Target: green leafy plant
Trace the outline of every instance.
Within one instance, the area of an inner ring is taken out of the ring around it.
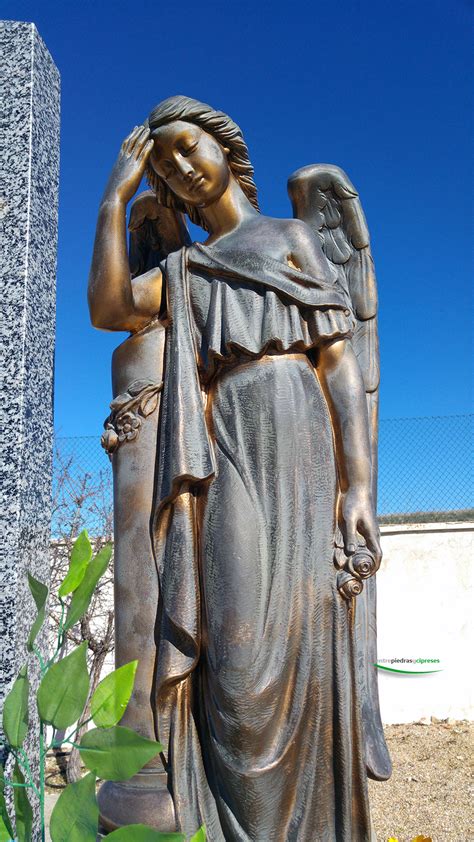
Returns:
[[[22,667],[4,703],[3,722],[7,754],[13,756],[13,769],[9,778],[0,764],[0,842],[31,842],[33,830],[33,811],[30,797],[38,799],[40,816],[41,840],[45,840],[45,768],[47,751],[65,743],[77,748],[89,773],[63,790],[51,814],[50,833],[52,842],[96,842],[99,814],[96,792],[97,777],[117,781],[128,780],[163,749],[159,742],[147,739],[119,724],[132,694],[138,662],[133,661],[115,670],[99,683],[90,700],[90,718],[83,719],[91,683],[87,666],[87,642],[83,643],[65,657],[60,656],[66,634],[86,613],[98,582],[107,569],[112,553],[111,545],[105,545],[94,557],[87,533],[83,530],[73,546],[68,571],[58,590],[61,612],[55,650],[47,662],[35,642],[45,619],[48,588],[29,574],[27,580],[38,611],[27,640],[27,651],[38,659],[41,677],[36,699],[39,717],[39,745],[38,774],[34,773],[23,745],[29,729],[29,682],[27,665]],[[129,825],[112,832],[107,838],[114,842],[186,842],[183,833],[162,833],[144,825]],[[66,733],[63,739],[47,743],[47,726]],[[9,814],[5,794],[7,788],[13,788],[14,817]],[[79,744],[74,741],[81,728],[92,721],[96,727],[84,733]],[[205,842],[206,834],[203,826],[192,838],[191,842]]]

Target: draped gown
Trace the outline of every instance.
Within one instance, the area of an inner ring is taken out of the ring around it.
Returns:
[[[350,336],[354,323],[350,309],[328,266],[318,279],[262,255],[227,251],[196,244],[170,255],[162,267],[166,284],[168,320],[153,524],[154,547],[160,582],[156,700],[158,734],[165,747],[179,828],[190,835],[204,822],[210,842],[360,842],[372,840],[357,677],[354,667],[351,611],[337,591],[333,558],[337,485],[332,429],[328,409],[313,365],[320,343]]]

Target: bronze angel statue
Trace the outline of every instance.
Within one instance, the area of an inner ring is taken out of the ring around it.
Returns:
[[[160,770],[152,768],[131,786],[106,783],[100,804],[104,825],[115,828],[134,812],[160,828],[190,834],[204,823],[210,842],[367,842],[375,839],[369,811],[367,776],[384,781],[391,771],[380,718],[376,674],[375,574],[382,560],[376,512],[378,356],[376,284],[367,226],[357,192],[341,168],[324,164],[305,166],[288,179],[294,219],[276,219],[260,214],[250,157],[240,128],[224,113],[188,97],[174,96],[160,103],[124,141],[101,203],[89,285],[90,314],[95,327],[132,334],[114,354],[114,400],[103,438],[113,463],[115,480],[117,661],[140,658],[139,683],[132,706],[134,727],[159,739],[164,747]],[[146,174],[150,188],[131,205],[129,251],[126,240],[126,209]],[[206,231],[205,242],[190,242],[186,217]],[[166,778],[166,801],[150,783],[159,773]],[[122,819],[119,805],[127,803],[128,816]]]

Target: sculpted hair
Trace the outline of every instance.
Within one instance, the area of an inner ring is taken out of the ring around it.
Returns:
[[[155,107],[149,115],[148,124],[152,134],[155,129],[178,120],[186,121],[198,126],[204,131],[212,135],[221,145],[229,149],[228,161],[230,169],[250,203],[259,211],[256,185],[253,179],[254,170],[250,162],[248,149],[239,126],[224,113],[216,110],[204,103],[188,97],[178,95],[166,99]],[[184,202],[175,195],[148,162],[147,169],[147,179],[150,186],[156,193],[158,202],[163,205],[187,214],[192,221],[201,227],[206,228],[200,209]]]

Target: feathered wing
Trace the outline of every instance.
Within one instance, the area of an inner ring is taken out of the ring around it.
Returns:
[[[171,253],[186,245],[190,245],[191,241],[183,214],[158,204],[155,194],[152,190],[146,190],[137,196],[132,205],[130,213],[129,226],[130,235],[129,254],[130,269],[133,278],[154,268]]]
[[[358,194],[343,170],[336,166],[327,164],[315,164],[297,170],[288,180],[288,189],[295,217],[305,221],[320,238],[323,251],[337,271],[339,283],[344,290],[356,318],[356,328],[351,341],[361,369],[366,393],[371,443],[372,469],[372,495],[376,505],[377,487],[379,360],[377,317],[377,289],[368,228]],[[380,780],[389,779],[391,772],[391,763],[383,732],[380,714],[376,666],[377,656],[376,633],[376,583],[374,577],[365,581],[363,593],[357,597],[355,632],[357,667],[362,694],[362,716],[365,740],[367,770],[370,777]]]

